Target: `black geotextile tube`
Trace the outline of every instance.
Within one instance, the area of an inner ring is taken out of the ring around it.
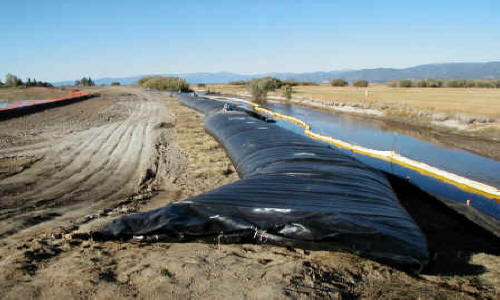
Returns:
[[[286,130],[274,124],[261,121],[242,111],[221,112],[221,102],[181,96],[180,101],[203,112],[210,112],[205,119],[205,129],[223,145],[242,179],[198,196],[145,213],[132,215],[115,220],[101,229],[100,234],[113,238],[128,238],[132,236],[143,235],[146,240],[159,239],[171,241],[209,240],[221,242],[259,242],[315,249],[334,249],[351,251],[389,263],[420,270],[428,261],[427,241],[419,228],[398,201],[385,175],[323,144]]]

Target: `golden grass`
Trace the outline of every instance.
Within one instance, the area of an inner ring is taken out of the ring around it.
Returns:
[[[383,84],[372,85],[367,88],[345,87],[333,87],[327,84],[323,84],[318,86],[297,86],[293,88],[294,92],[293,98],[311,98],[315,100],[326,101],[332,101],[348,103],[358,103],[362,102],[369,103],[377,107],[381,107],[385,105],[400,107],[410,107],[420,110],[427,110],[435,112],[452,113],[461,113],[469,115],[477,115],[495,118],[500,118],[500,89],[490,88],[397,88],[389,87]],[[228,93],[237,93],[246,92],[245,86],[217,85],[208,85],[207,87],[212,91],[216,91]],[[281,91],[274,91],[269,95],[281,96]],[[366,97],[366,90],[369,92]]]
[[[14,88],[0,88],[0,99],[6,99],[10,101],[23,100],[43,100],[45,99],[66,96],[70,93],[68,90],[64,91],[60,89],[55,88],[33,87],[28,88],[20,87]]]

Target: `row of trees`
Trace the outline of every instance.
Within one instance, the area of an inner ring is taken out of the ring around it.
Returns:
[[[262,78],[258,78],[248,81],[241,80],[239,81],[231,81],[227,83],[230,85],[242,86],[249,85],[252,81],[260,79],[272,78],[274,81],[279,82],[280,86],[292,86],[290,87],[302,85],[303,86],[315,86],[319,85],[319,83],[308,81],[297,81],[289,79],[287,80],[282,80],[272,77],[266,77]]]
[[[175,91],[188,92],[192,91],[189,85],[186,80],[181,78],[175,77],[153,76],[143,77],[138,81],[138,85],[147,88],[159,90]]]
[[[19,78],[15,75],[9,73],[9,74],[6,75],[4,84],[0,79],[0,87],[23,87],[21,86],[28,87],[52,87],[51,83],[40,81],[35,80],[37,79],[26,78],[28,79],[24,82]]]
[[[475,80],[453,79],[449,80],[433,79],[422,79],[418,80],[404,79],[405,80],[389,81],[388,84],[389,86],[394,87],[401,87],[405,88],[418,87],[423,87],[438,88],[442,87],[461,88],[470,88],[474,87],[483,88],[500,88],[500,80]]]
[[[231,85],[246,85],[250,86],[256,82],[266,82],[273,81],[275,88],[280,88],[283,86],[288,86],[292,87],[297,86],[318,86],[320,83],[305,81],[307,82],[301,82],[293,80],[284,80],[282,81],[279,79],[271,77],[265,77],[263,78],[259,78],[248,81],[232,81],[228,83]],[[333,86],[342,87],[350,85],[346,80],[339,78],[333,80],[329,83]],[[369,84],[369,82],[365,80],[357,80],[352,83],[353,86],[358,87],[367,87]]]
[[[392,80],[388,82],[388,85],[392,87],[401,87],[405,88],[416,87],[424,87],[437,88],[441,87],[460,88],[470,88],[474,87],[481,88],[500,88],[500,80],[476,80],[454,79],[445,80],[443,79],[420,79],[418,80],[404,79],[402,80]],[[318,83],[310,82],[299,82],[292,80],[286,80],[282,81],[275,78],[271,78],[277,83],[278,87],[285,86],[312,85],[318,85]],[[232,85],[249,85],[256,82],[262,82],[259,80],[268,81],[270,77],[266,77],[264,78],[256,79],[249,81],[233,81],[228,83]],[[331,86],[340,87],[349,86],[349,82],[341,78],[337,78],[330,81]],[[357,80],[351,83],[353,87],[369,87],[369,82],[365,80]]]
[[[344,87],[349,85],[349,83],[345,80],[341,78],[336,78],[338,79],[332,79],[330,82],[331,85],[337,87]],[[352,85],[356,87],[368,87],[369,83],[368,81],[364,80],[357,80],[353,82]]]

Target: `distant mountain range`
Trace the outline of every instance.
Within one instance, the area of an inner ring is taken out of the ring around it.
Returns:
[[[267,73],[251,75],[239,74],[226,72],[210,73],[161,74],[154,74],[165,76],[175,76],[184,78],[190,83],[226,83],[230,81],[248,80],[259,77],[272,76],[283,80],[288,79],[292,79],[298,81],[327,82],[334,78],[342,78],[348,81],[360,80],[361,79],[376,83],[386,82],[390,80],[431,78],[438,79],[500,79],[500,61],[498,62],[474,63],[456,63],[428,64],[399,69],[393,68],[381,68],[339,71],[300,73]],[[151,75],[138,75],[140,76],[113,78],[100,78],[94,80],[97,85],[103,84],[108,85],[112,82],[119,82],[123,85],[136,83],[140,78]],[[54,86],[68,85],[72,85],[75,81],[65,81],[61,82],[54,82]]]

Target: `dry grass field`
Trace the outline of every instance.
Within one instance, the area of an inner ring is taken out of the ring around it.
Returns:
[[[322,84],[318,86],[297,86],[293,88],[294,93],[293,98],[299,98],[312,99],[322,101],[333,101],[347,103],[368,103],[374,107],[379,108],[386,106],[409,107],[424,111],[428,111],[451,114],[462,114],[492,118],[500,118],[500,89],[491,88],[399,88],[389,87],[384,84],[376,84],[372,85],[367,88],[345,87],[333,87],[328,84]],[[244,86],[222,85],[207,85],[211,91],[234,94],[248,92]],[[269,94],[275,96],[281,96],[281,91],[276,91]]]
[[[9,101],[28,100],[44,100],[44,99],[60,97],[68,95],[69,91],[62,90],[58,88],[31,87],[29,88],[19,87],[14,88],[0,88],[0,99],[5,99]]]

